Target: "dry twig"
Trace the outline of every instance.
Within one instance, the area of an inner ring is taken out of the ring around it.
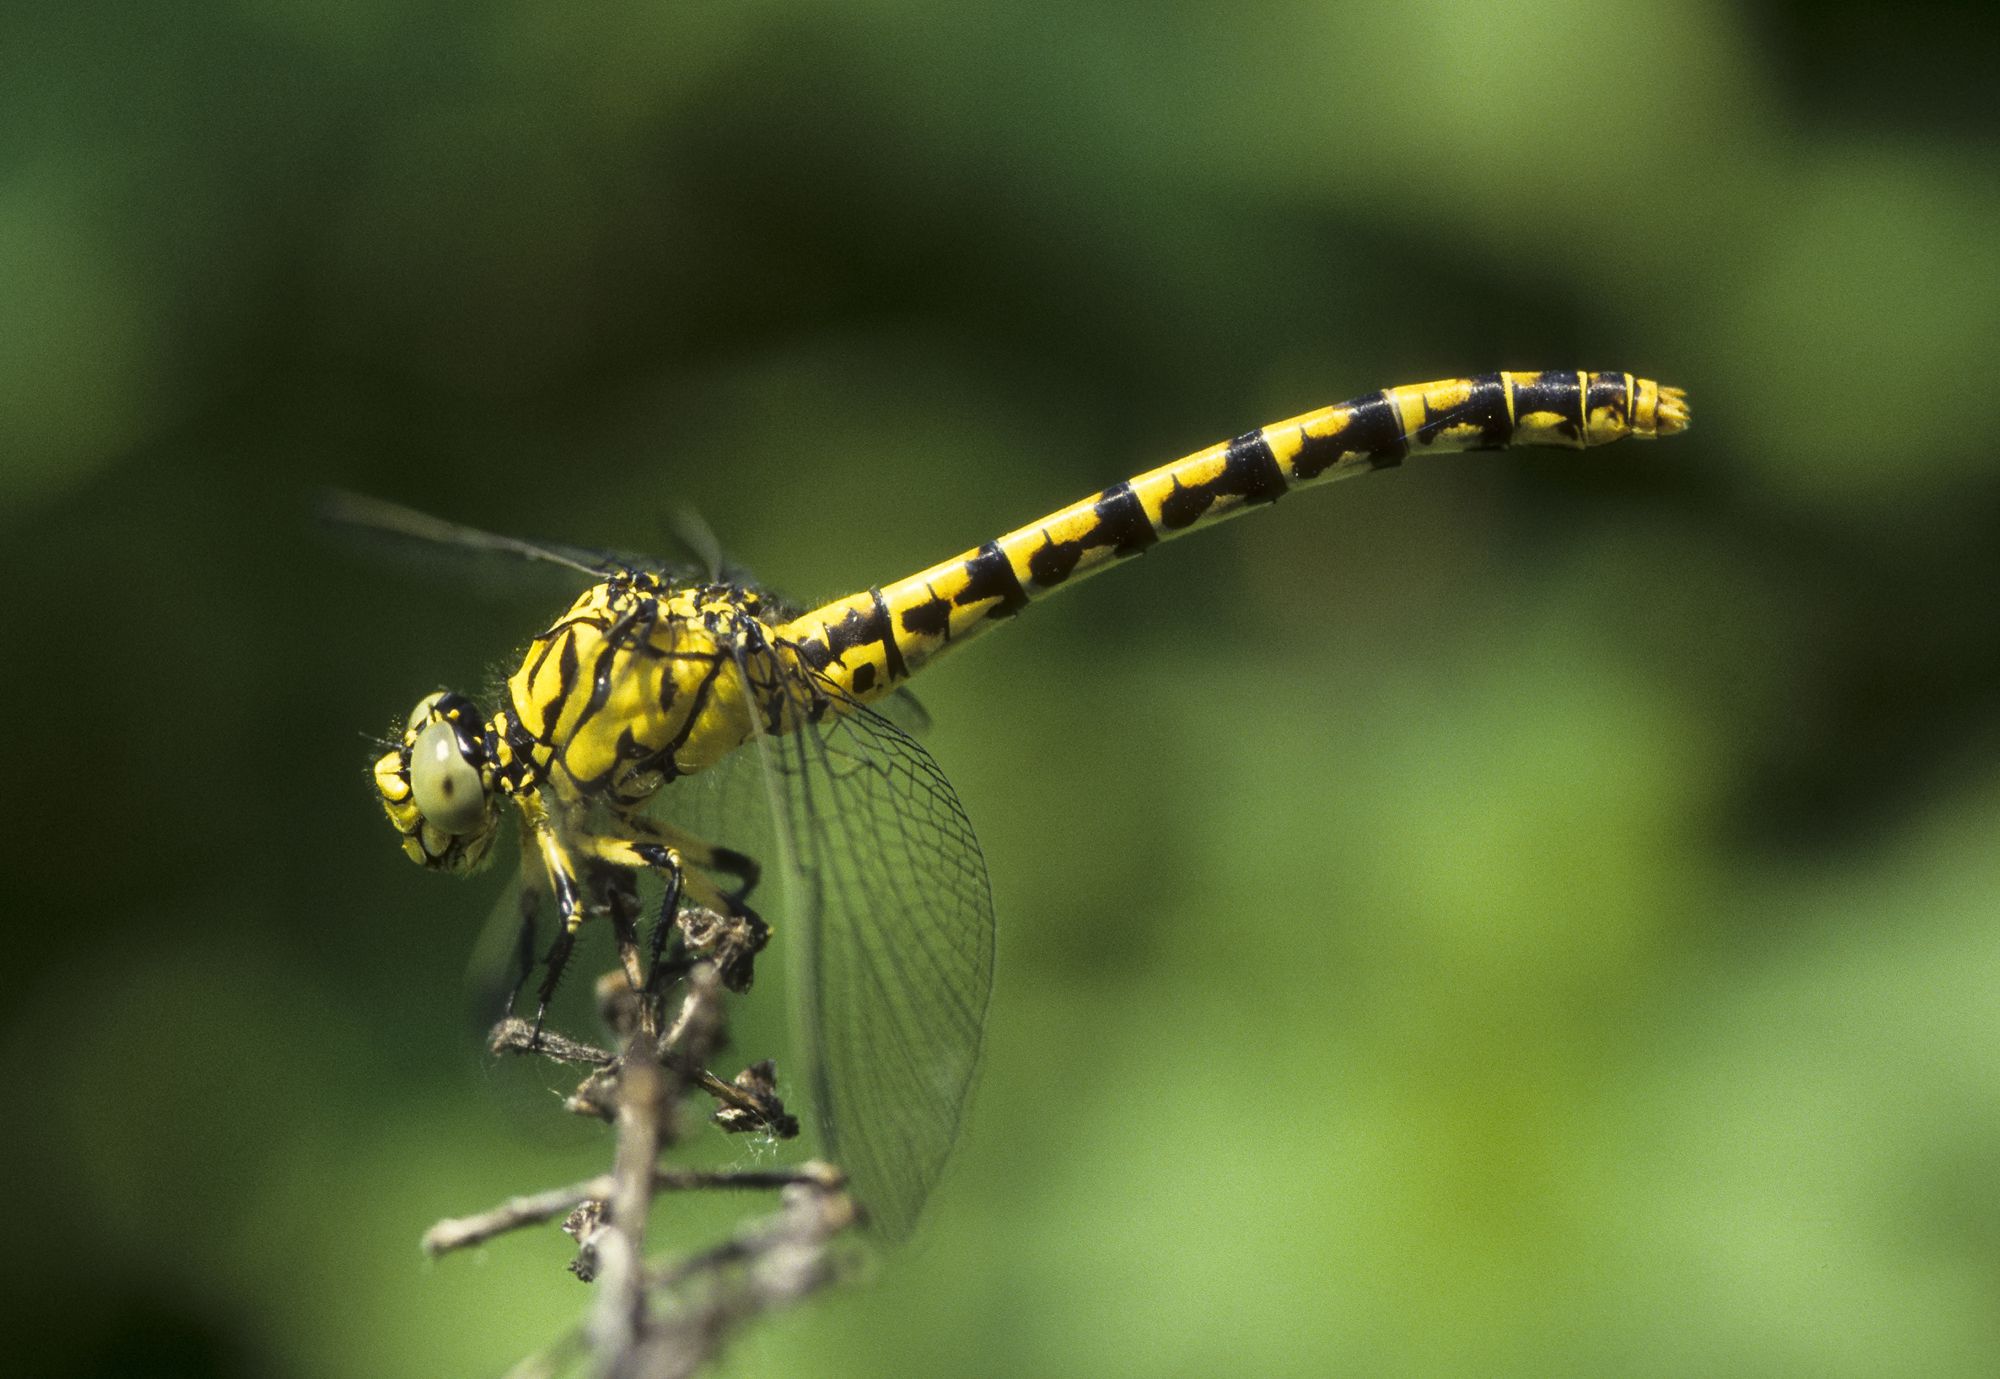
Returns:
[[[617,1130],[612,1171],[570,1185],[516,1196],[475,1215],[441,1220],[423,1236],[423,1249],[433,1257],[474,1246],[511,1231],[561,1219],[577,1245],[569,1269],[598,1290],[587,1321],[511,1371],[519,1377],[553,1375],[590,1356],[596,1372],[617,1379],[670,1379],[693,1374],[715,1357],[733,1332],[758,1315],[788,1306],[840,1277],[845,1258],[836,1247],[861,1218],[839,1169],[817,1162],[782,1170],[697,1170],[662,1167],[658,1156],[680,1138],[680,1107],[693,1093],[707,1094],[717,1105],[711,1119],[726,1130],[791,1138],[799,1127],[778,1096],[774,1065],[763,1061],[724,1081],[706,1066],[723,1041],[723,984],[714,961],[703,960],[684,966],[680,1010],[666,1023],[644,1006],[623,970],[599,985],[600,1006],[622,1043],[616,1053],[511,1017],[494,1026],[489,1043],[496,1053],[537,1056],[589,1071],[565,1103],[568,1110],[609,1120]],[[724,1241],[682,1258],[648,1264],[645,1257],[646,1229],[653,1202],[662,1192],[779,1189],[779,1208],[747,1222]],[[693,914],[682,917],[682,929],[708,922]]]

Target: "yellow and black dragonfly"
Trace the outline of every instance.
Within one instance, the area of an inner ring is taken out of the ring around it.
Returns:
[[[373,769],[380,800],[409,858],[434,871],[469,871],[510,818],[521,832],[525,894],[552,909],[556,930],[539,996],[544,1011],[580,926],[639,875],[656,876],[667,890],[655,938],[680,903],[725,916],[731,937],[717,954],[725,983],[741,990],[770,931],[749,900],[763,863],[780,865],[807,1115],[885,1234],[907,1234],[956,1139],[978,1058],[992,978],[994,919],[986,868],[969,821],[945,775],[884,704],[927,664],[1049,594],[1174,536],[1275,501],[1294,489],[1395,465],[1415,454],[1528,446],[1584,447],[1680,433],[1690,421],[1684,393],[1622,372],[1498,373],[1388,389],[1256,430],[1122,482],[923,571],[807,610],[792,609],[715,565],[693,576],[641,561],[493,536],[365,500],[350,500],[341,516],[364,525],[571,566],[590,586],[531,642],[490,706],[451,691],[426,695]],[[676,817],[674,782],[753,762],[778,856],[756,859]],[[652,980],[632,943],[620,955],[635,989]]]

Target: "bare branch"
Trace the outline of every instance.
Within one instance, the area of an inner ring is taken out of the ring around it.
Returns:
[[[564,1064],[608,1067],[616,1061],[616,1054],[549,1030],[538,1031],[532,1022],[516,1017],[508,1017],[495,1025],[488,1038],[488,1049],[494,1053],[533,1054]]]
[[[662,1168],[657,1159],[680,1136],[680,1104],[697,1091],[715,1099],[714,1122],[726,1130],[789,1137],[799,1129],[778,1095],[775,1065],[757,1062],[726,1082],[705,1066],[725,1040],[723,983],[715,960],[700,960],[679,969],[683,1000],[671,1023],[656,1018],[657,996],[633,989],[628,971],[616,972],[599,985],[600,1011],[623,1039],[618,1054],[512,1017],[495,1026],[488,1041],[495,1052],[536,1055],[589,1072],[565,1103],[569,1109],[602,1117],[617,1126],[613,1170],[568,1186],[514,1197],[478,1214],[439,1221],[423,1238],[425,1253],[436,1256],[483,1243],[503,1233],[560,1219],[577,1244],[569,1269],[599,1291],[586,1322],[522,1362],[511,1372],[520,1379],[543,1379],[570,1370],[586,1351],[609,1379],[678,1379],[708,1366],[734,1332],[756,1316],[790,1305],[845,1274],[838,1241],[861,1220],[840,1169],[824,1163],[755,1170]],[[682,1259],[648,1265],[643,1252],[653,1199],[662,1192],[780,1190],[779,1208],[748,1222],[726,1239]]]
[[[646,1224],[653,1196],[653,1170],[665,1137],[662,1123],[668,1112],[669,1087],[644,1024],[641,1031],[628,1039],[619,1063],[620,1089],[613,1191],[609,1211],[611,1230],[595,1237],[599,1297],[588,1328],[593,1347],[609,1359],[604,1372],[613,1379],[629,1379],[636,1374],[633,1357],[646,1327],[646,1294],[643,1265]]]
[[[566,1215],[585,1201],[606,1199],[612,1192],[612,1178],[608,1173],[567,1187],[511,1198],[493,1208],[473,1216],[444,1219],[430,1228],[422,1239],[423,1252],[434,1257],[474,1245],[511,1230],[542,1223]]]
[[[421,1243],[425,1253],[434,1257],[477,1245],[506,1232],[551,1221],[589,1202],[607,1202],[614,1192],[614,1178],[608,1173],[565,1187],[509,1199],[486,1211],[467,1217],[443,1219],[426,1232]],[[834,1191],[844,1186],[844,1176],[830,1166],[813,1160],[797,1167],[754,1170],[701,1170],[660,1168],[652,1175],[654,1192],[718,1190],[775,1190],[799,1184]]]

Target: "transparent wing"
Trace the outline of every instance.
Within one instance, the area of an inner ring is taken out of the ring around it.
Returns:
[[[992,982],[994,917],[985,862],[958,797],[926,750],[893,723],[866,707],[850,703],[842,715],[811,730],[767,740],[765,756],[785,779],[802,875],[817,899],[817,923],[794,959],[810,965],[794,979],[808,996],[799,1007],[821,1128],[836,1163],[848,1171],[883,1231],[895,1237],[909,1234],[958,1134],[975,1073]]]
[[[745,807],[752,797],[763,818],[765,885],[754,898],[774,925],[773,943],[787,951],[794,1029],[809,1117],[829,1158],[847,1172],[877,1231],[893,1239],[908,1236],[957,1139],[975,1075],[992,981],[995,920],[986,867],[969,821],[949,782],[926,750],[896,724],[823,682],[819,692],[837,701],[832,712],[797,733],[764,735],[716,768],[662,791],[677,819],[714,831],[715,840],[746,847]],[[738,662],[746,681],[768,695],[773,680]]]
[[[700,572],[680,562],[665,562],[643,555],[555,543],[537,542],[501,535],[442,519],[384,500],[337,489],[325,489],[318,495],[316,509],[319,519],[330,526],[373,535],[417,547],[448,548],[564,567],[600,580],[620,571],[650,570],[674,577],[698,576]]]

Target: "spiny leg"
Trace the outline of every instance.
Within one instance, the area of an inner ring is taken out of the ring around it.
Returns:
[[[678,914],[685,887],[686,864],[691,863],[711,873],[719,870],[738,877],[740,887],[727,898],[738,901],[754,884],[757,870],[755,862],[732,850],[718,848],[673,825],[645,817],[641,811],[650,796],[649,792],[629,797],[615,796],[606,802],[628,837],[643,842],[662,844],[670,850],[671,866],[651,865],[662,874],[664,890],[649,939],[645,990],[656,998],[670,979],[684,974],[687,965],[684,953],[678,953],[670,971],[664,959],[669,933],[679,932]]]
[[[768,943],[769,927],[744,901],[760,877],[758,864],[744,853],[714,844],[660,821],[621,811],[620,822],[635,836],[622,841],[629,855],[671,875],[676,904],[683,893],[717,916],[722,926],[709,936],[724,985],[735,992],[748,989],[754,977],[754,958]],[[734,877],[738,885],[726,890],[716,884],[712,874],[719,872]]]
[[[653,925],[650,939],[646,972],[646,993],[651,998],[657,1000],[665,984],[665,972],[663,961],[667,937],[674,930],[682,888],[682,872],[677,869],[667,875],[665,888]]]
[[[649,967],[640,969],[635,948],[627,962],[627,971],[636,992],[651,992],[661,971],[660,962],[668,929],[674,924],[682,897],[689,894],[702,904],[711,906],[722,899],[719,892],[697,872],[690,870],[676,846],[648,837],[619,837],[600,835],[587,840],[590,853],[597,861],[634,873],[647,869],[661,876],[665,889],[649,949]],[[621,940],[621,959],[626,957]]]
[[[538,993],[538,1004],[532,1039],[538,1043],[548,1008],[574,946],[576,932],[585,917],[584,898],[575,863],[540,800],[529,795],[521,800],[526,837],[542,860],[557,913],[557,933],[544,959],[546,972]]]
[[[757,878],[757,865],[743,854],[713,846],[664,825],[619,810],[614,814],[628,835],[575,832],[562,836],[539,799],[523,802],[524,821],[535,852],[541,857],[558,915],[558,934],[545,960],[548,969],[541,988],[535,1030],[538,1038],[549,1004],[587,912],[579,872],[590,869],[593,896],[616,884],[596,874],[599,867],[630,875],[649,870],[661,875],[669,893],[661,918],[672,915],[684,895],[718,916],[723,925],[702,944],[715,953],[723,983],[732,990],[746,990],[752,981],[754,956],[768,941],[769,927],[742,900]],[[649,974],[640,959],[633,913],[612,905],[621,963],[633,992],[643,995],[649,991]],[[708,866],[736,877],[738,886],[726,894],[706,873]],[[653,967],[658,967],[664,926],[657,932],[652,952]],[[684,848],[696,866],[685,865]]]
[[[539,888],[531,884],[522,884],[519,896],[519,916],[512,963],[512,979],[508,984],[505,1003],[500,1015],[503,1019],[513,1015],[521,992],[533,972],[535,966],[540,905],[541,898]]]
[[[619,808],[614,811],[620,823],[630,837],[667,844],[681,860],[709,876],[726,875],[738,882],[734,889],[718,892],[727,903],[737,903],[747,898],[758,882],[762,871],[755,859],[737,850],[716,844],[677,826],[640,814],[630,808]]]
[[[620,962],[629,987],[639,1001],[641,1028],[651,1036],[659,1029],[657,989],[663,984],[664,972],[661,960],[666,934],[687,883],[687,871],[677,850],[664,842],[594,833],[574,839],[576,853],[602,881],[607,895]],[[641,960],[637,929],[638,908],[635,881],[638,872],[654,871],[663,878],[665,893],[645,961]]]
[[[545,974],[538,991],[538,1002],[531,1041],[531,1046],[539,1041],[544,1025],[547,1010],[560,981],[573,949],[576,929],[567,923],[558,926],[557,933],[544,959]]]
[[[636,994],[644,991],[644,974],[639,963],[636,919],[639,906],[630,873],[593,873],[588,893],[602,900],[601,907],[610,917],[621,966],[628,985]],[[539,992],[532,1040],[539,1041],[548,1009],[574,949],[576,934],[587,914],[577,889],[558,889],[558,903],[563,915],[554,939],[544,959],[545,973]],[[641,1025],[650,1032],[654,1024],[651,1006],[641,1002]]]

